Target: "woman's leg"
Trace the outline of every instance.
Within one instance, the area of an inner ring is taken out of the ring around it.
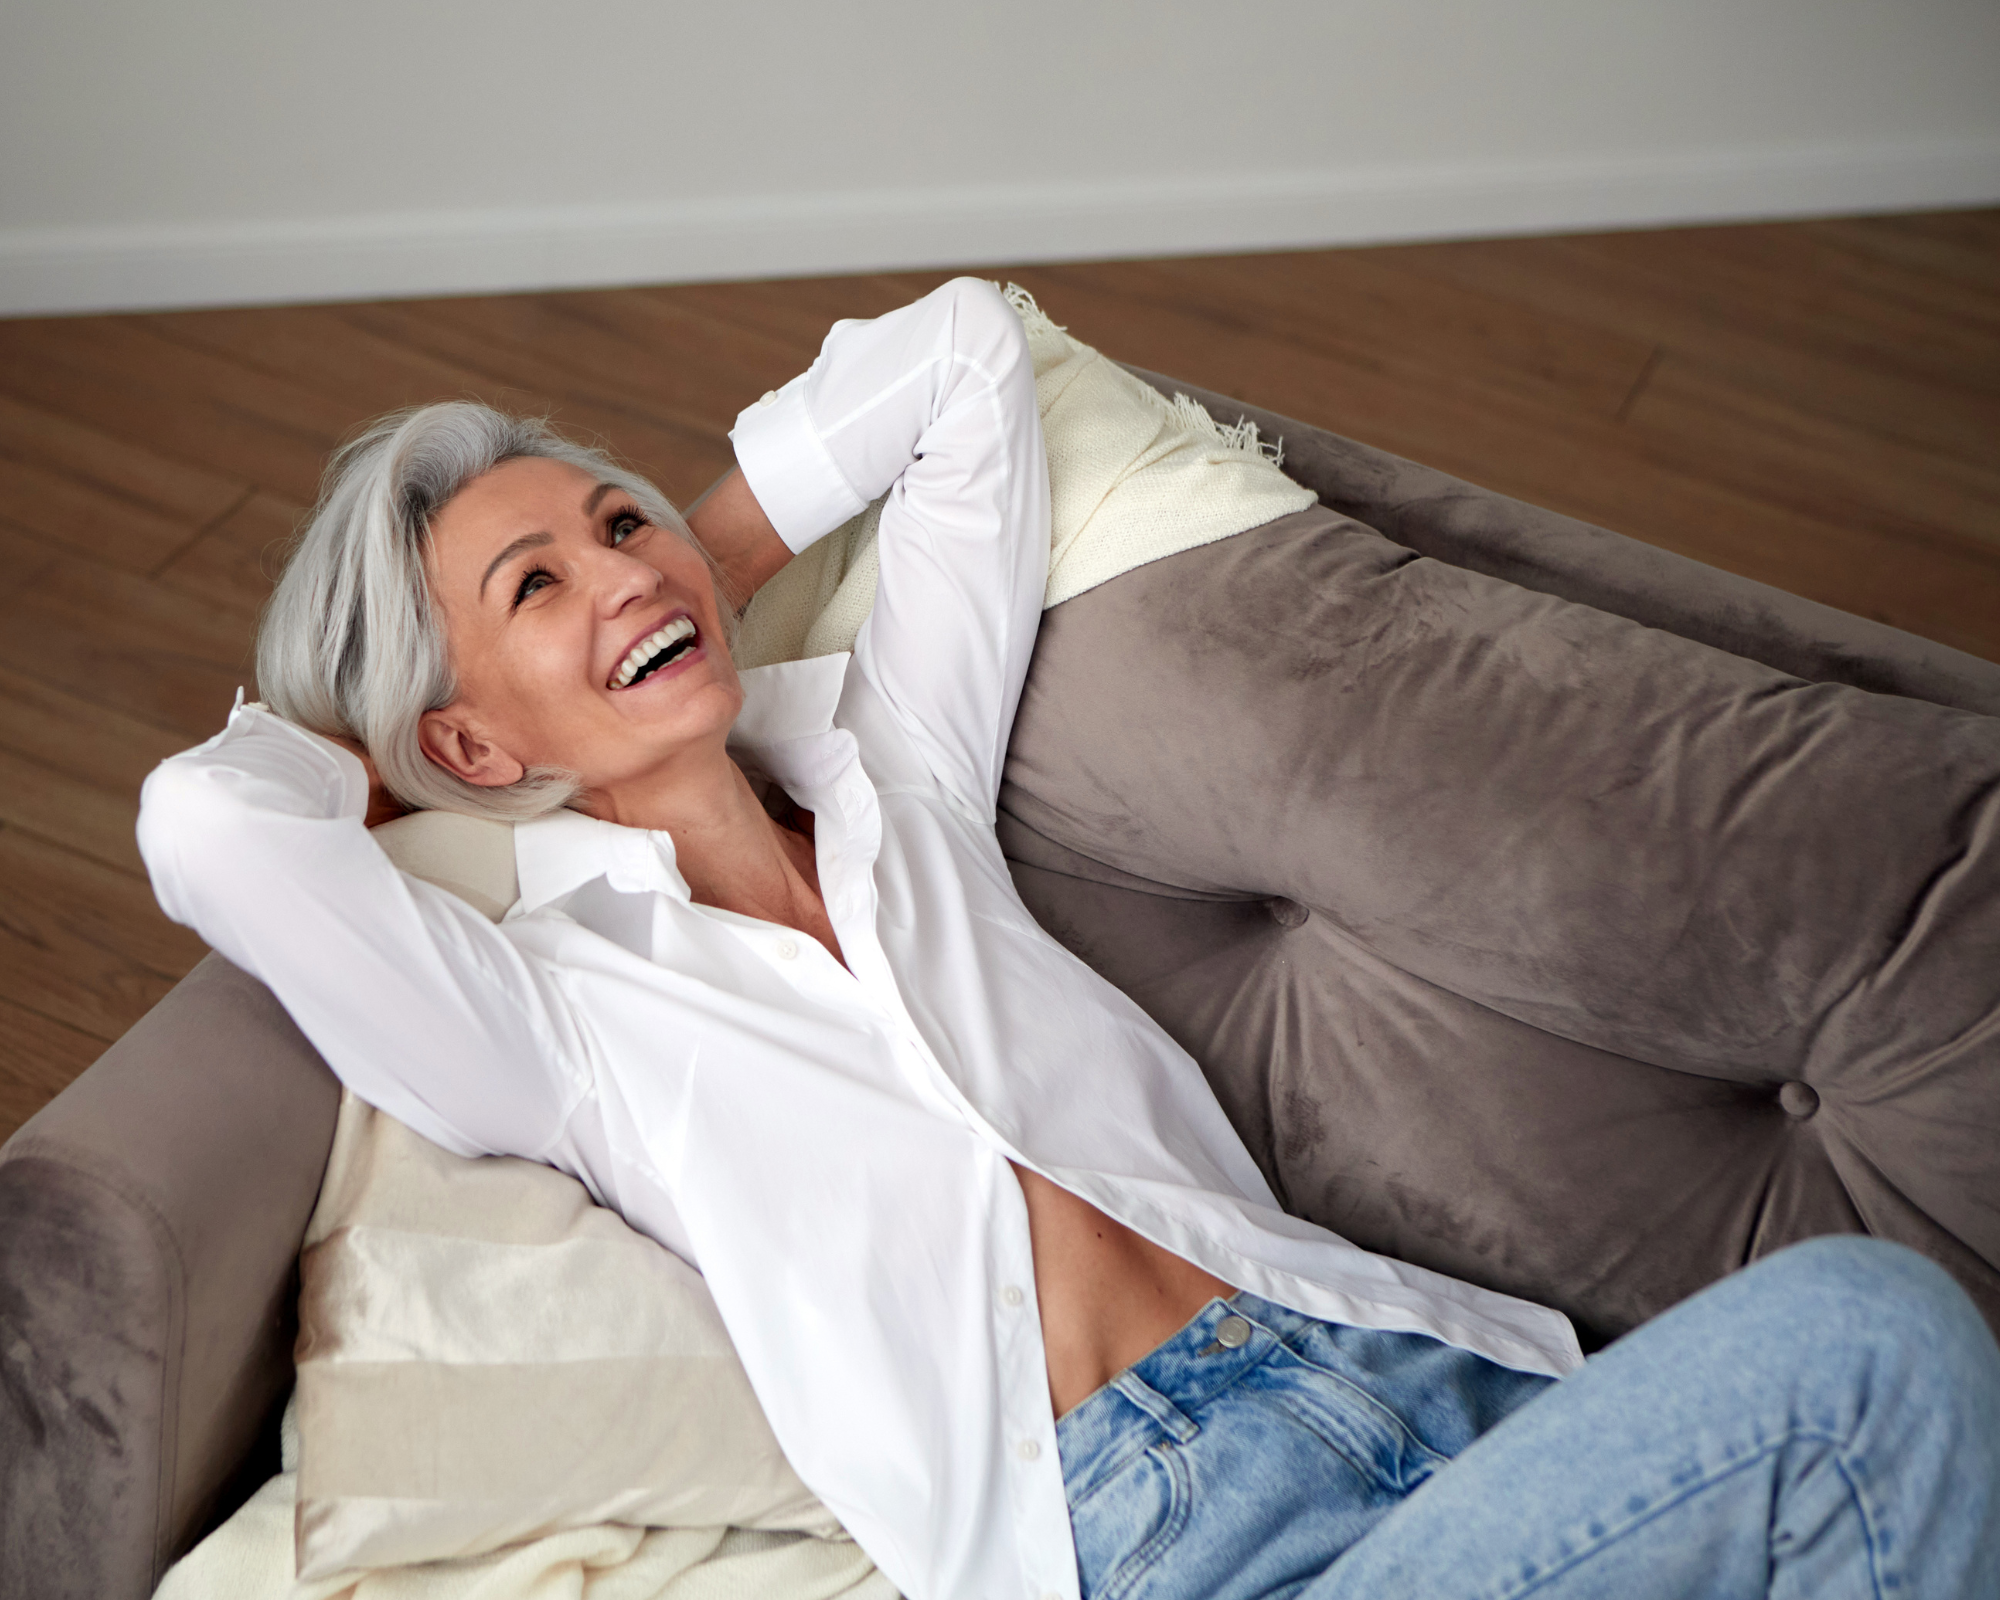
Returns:
[[[2000,1595],[2000,1347],[1970,1302],[1944,1272],[1910,1251],[1874,1240],[1841,1237],[1800,1244],[1727,1279],[1620,1341],[1499,1424],[1415,1492],[1301,1593],[1301,1600],[1585,1600],[1743,1600],[1768,1594],[1788,1600],[1992,1600]]]

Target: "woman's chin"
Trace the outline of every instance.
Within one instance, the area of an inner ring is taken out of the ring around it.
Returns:
[[[647,696],[644,685],[622,692],[615,701],[616,725],[591,742],[593,749],[575,752],[569,768],[583,774],[587,787],[626,782],[644,773],[669,778],[674,772],[697,770],[706,760],[720,758],[745,698],[740,684],[731,673],[726,679],[706,678],[661,687],[672,692]]]

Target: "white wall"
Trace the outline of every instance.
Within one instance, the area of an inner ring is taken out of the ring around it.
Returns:
[[[1988,0],[1055,0],[260,0],[10,0],[0,12],[0,313],[327,298],[1270,247],[2000,201],[2000,4]]]

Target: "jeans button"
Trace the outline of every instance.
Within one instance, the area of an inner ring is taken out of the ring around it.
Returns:
[[[1214,1341],[1225,1349],[1237,1349],[1247,1343],[1251,1336],[1251,1324],[1244,1318],[1236,1314],[1225,1318],[1217,1327]]]

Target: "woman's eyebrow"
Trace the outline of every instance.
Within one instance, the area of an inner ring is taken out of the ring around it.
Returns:
[[[512,541],[496,555],[482,576],[478,592],[483,600],[484,591],[493,574],[515,556],[528,549],[541,547],[553,542],[553,535],[546,531],[519,537]],[[582,508],[585,515],[591,515],[601,500],[619,486],[608,481],[596,485],[584,500]]]
[[[479,587],[479,594],[482,599],[486,585],[496,571],[521,552],[553,543],[553,535],[546,531],[517,537],[503,548],[494,558],[483,575]]]

